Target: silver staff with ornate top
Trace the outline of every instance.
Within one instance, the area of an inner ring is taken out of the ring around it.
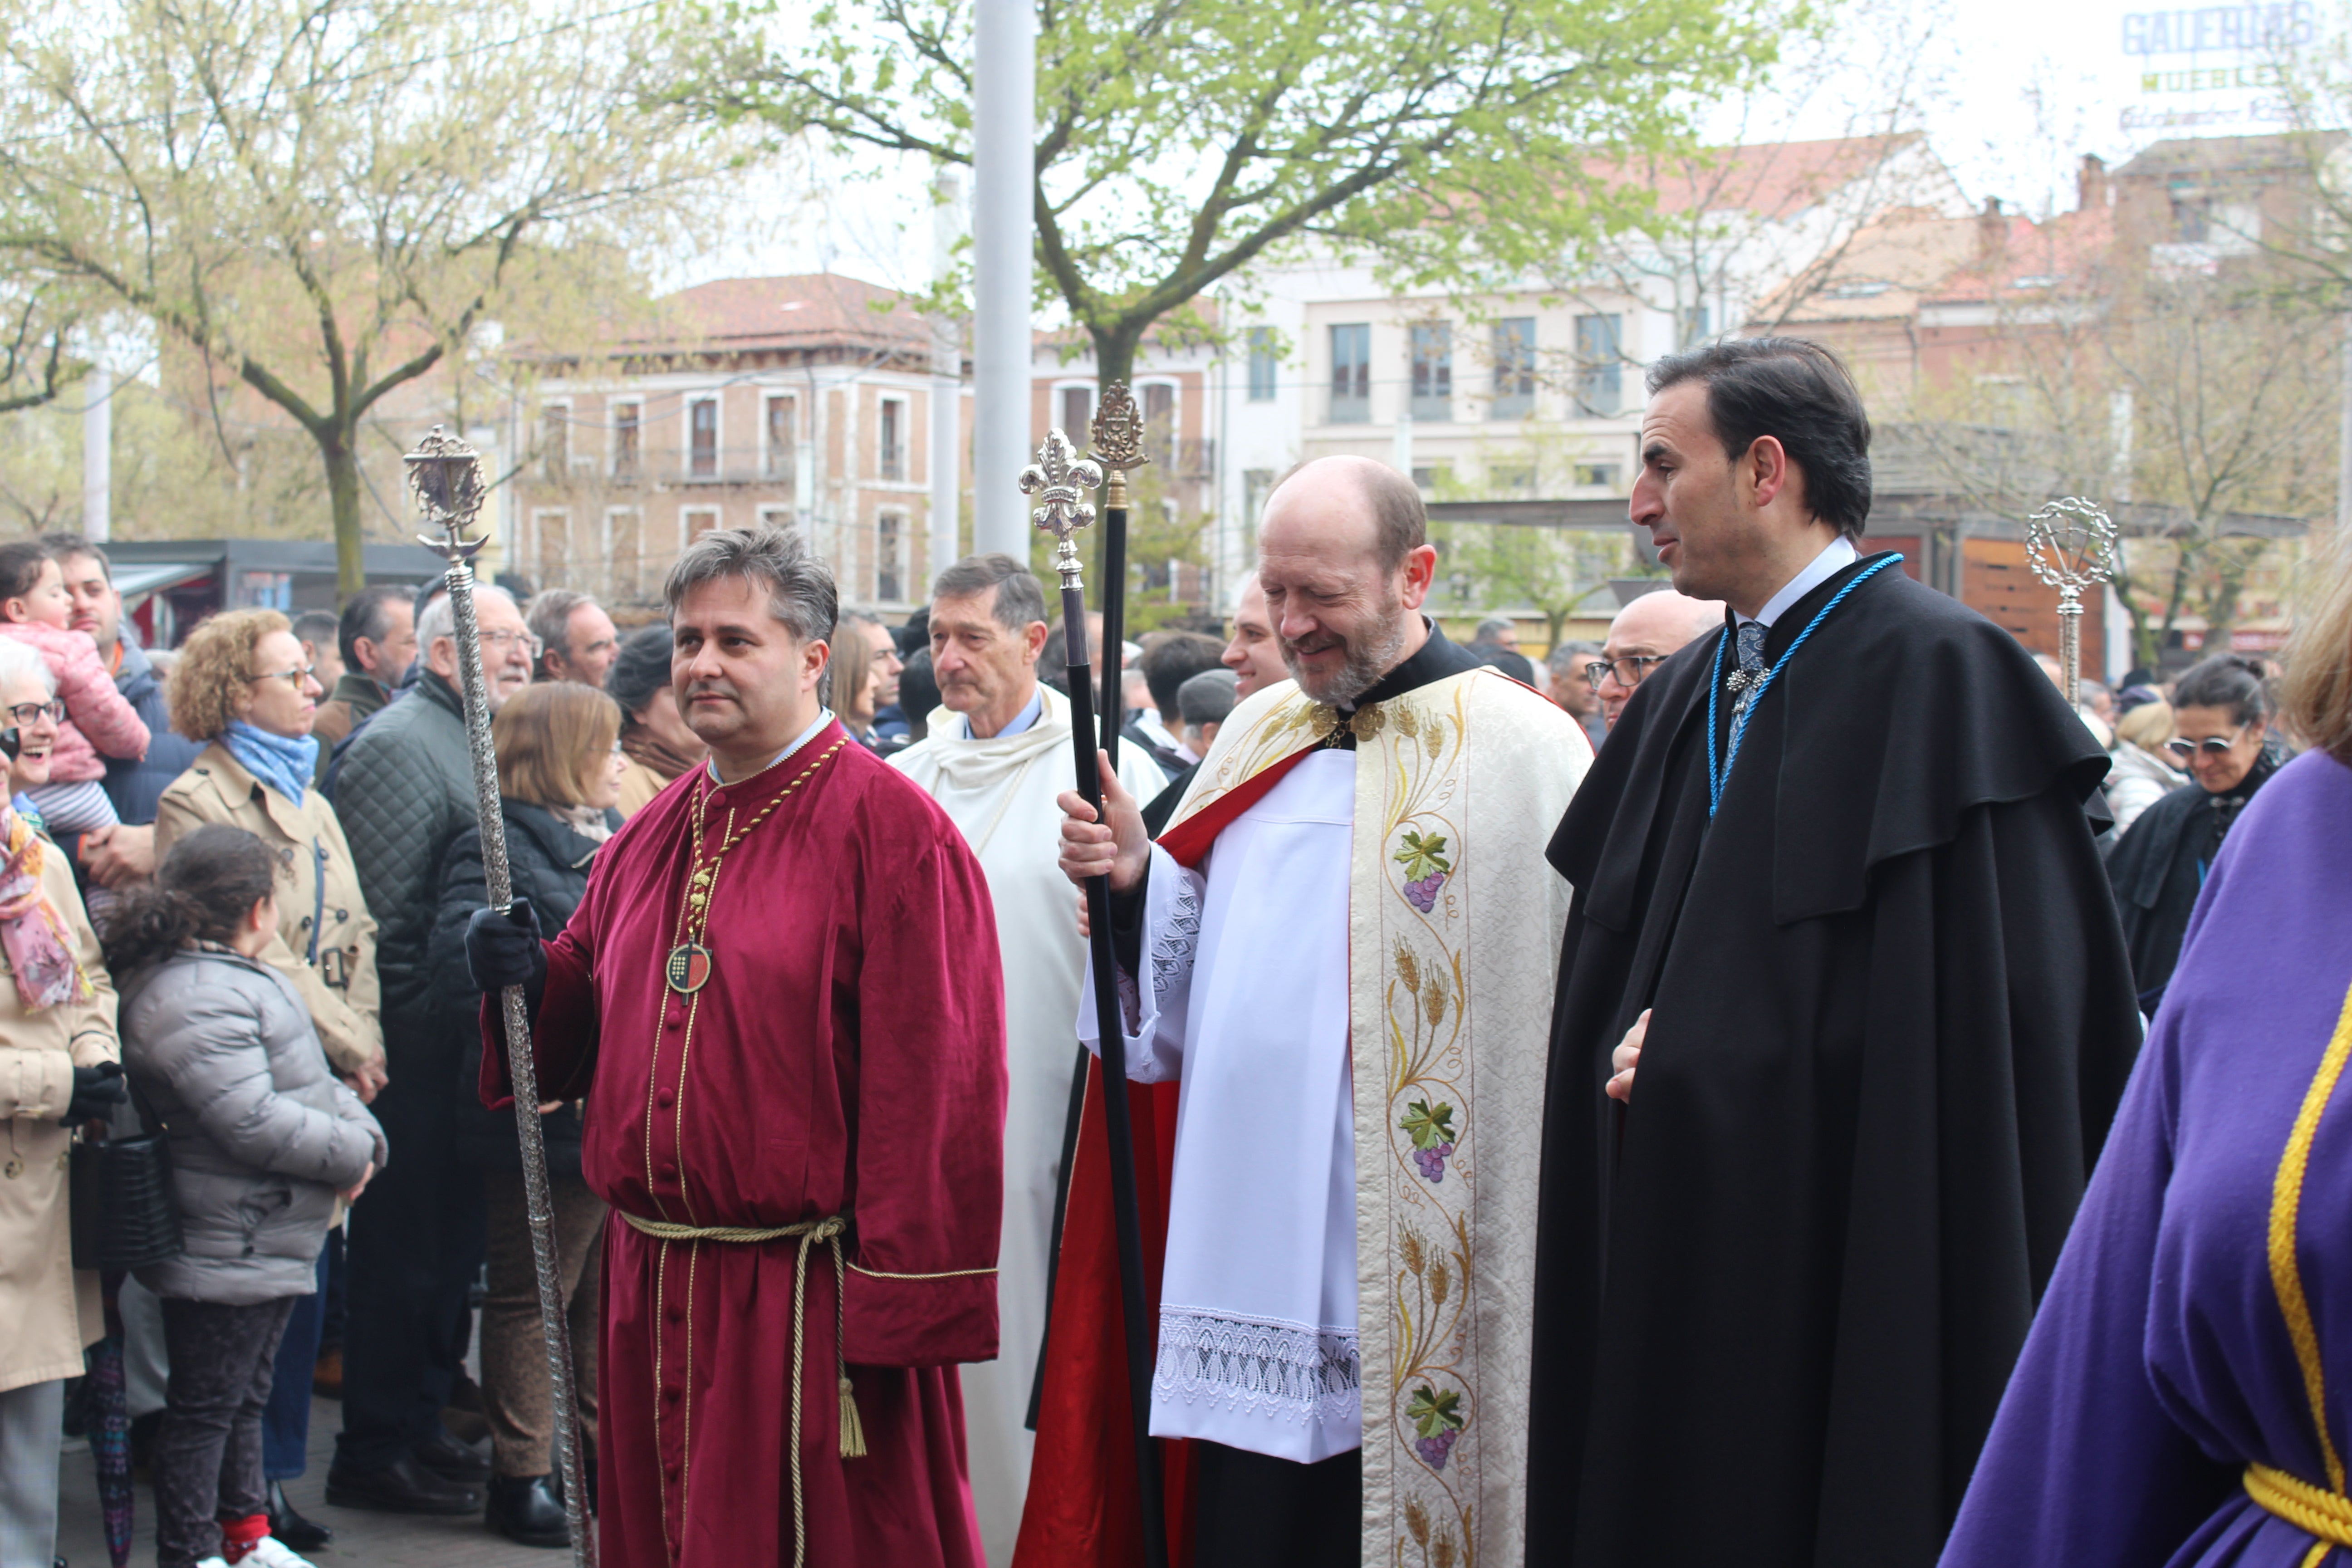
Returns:
[[[503,913],[512,901],[512,889],[475,603],[472,559],[486,541],[466,538],[484,501],[485,487],[479,457],[472,447],[436,426],[405,461],[409,488],[428,527],[441,531],[442,538],[420,533],[420,541],[447,560],[446,584],[452,609],[489,904]],[[589,1568],[597,1561],[586,1508],[572,1355],[555,1244],[531,1037],[523,986],[505,987],[501,1001],[525,1184],[526,1202],[554,1406],[555,1441],[574,1563]]]
[[[2105,510],[2084,498],[2063,498],[2042,507],[2027,521],[2026,548],[2029,561],[2038,579],[2058,590],[2063,690],[2070,707],[2080,704],[2082,595],[2086,588],[2109,582],[2115,570],[2117,531]]]
[[[1110,917],[1108,876],[1090,877],[1085,884],[1106,1119],[1106,1149],[1111,1170],[1113,1207],[1146,1568],[1165,1568],[1167,1554],[1158,1451],[1149,1429],[1154,1331],[1146,1303],[1137,1173]],[[1085,494],[1103,484],[1103,473],[1095,463],[1078,458],[1064,431],[1050,428],[1034,463],[1017,478],[1021,490],[1038,499],[1032,521],[1059,542],[1055,563],[1061,583],[1077,791],[1104,821],[1100,770],[1097,760],[1081,565],[1073,535],[1094,522],[1097,511]]]

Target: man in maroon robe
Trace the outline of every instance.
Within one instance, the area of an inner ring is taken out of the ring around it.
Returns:
[[[983,1561],[968,1483],[957,1363],[995,1357],[1005,1027],[995,924],[983,875],[954,825],[919,788],[848,739],[819,700],[837,600],[829,574],[794,535],[766,530],[706,533],[683,553],[668,579],[677,702],[711,759],[674,782],[599,852],[584,900],[562,933],[542,944],[528,904],[477,916],[467,950],[486,994],[485,1101],[511,1103],[494,994],[506,983],[528,985],[541,1096],[586,1100],[583,1174],[615,1211],[604,1240],[599,1537],[605,1568],[735,1568],[791,1563],[975,1568]]]

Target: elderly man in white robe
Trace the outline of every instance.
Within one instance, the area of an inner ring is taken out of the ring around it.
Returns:
[[[1078,1047],[1074,1023],[1086,957],[1086,944],[1069,921],[1067,886],[1056,868],[1058,794],[1070,785],[1073,749],[1068,700],[1037,679],[1037,661],[1047,637],[1044,589],[1024,564],[1003,553],[966,557],[939,574],[929,614],[932,661],[943,707],[929,716],[929,736],[889,760],[936,799],[964,834],[989,880],[1004,968],[1010,1081],[1004,1136],[1004,1209],[999,1257],[1000,1358],[962,1373],[971,1476],[982,1537],[992,1564],[1008,1564],[1027,1486],[1032,1439],[1024,1423],[1045,1321],[1051,1232],[1065,1128]],[[1140,749],[1123,749],[1121,777],[1130,789],[1159,789],[1160,771]]]
[[[1436,1562],[1516,1563],[1521,1554],[1535,1205],[1553,953],[1570,900],[1542,852],[1593,751],[1573,717],[1455,647],[1420,612],[1435,569],[1419,493],[1401,473],[1351,456],[1310,462],[1277,488],[1263,514],[1259,583],[1291,679],[1266,687],[1233,710],[1166,833],[1147,838],[1130,790],[1107,777],[1105,824],[1073,793],[1065,794],[1062,867],[1073,881],[1109,874],[1131,1079],[1180,1085],[1171,1163],[1158,1174],[1168,1207],[1150,1430],[1196,1441],[1192,1518],[1196,1561],[1237,1568]],[[1110,1447],[1072,1430],[1124,1402],[1089,1399],[1063,1367],[1116,1368],[1116,1356],[1088,1356],[1088,1308],[1110,1299],[1077,1278],[1077,1258],[1104,1252],[1066,1230],[1024,1561],[1078,1561],[1052,1521],[1084,1515],[1045,1495],[1049,1479]],[[1070,1225],[1097,1211],[1073,1187]],[[1082,1035],[1094,1034],[1091,994],[1076,1015]]]

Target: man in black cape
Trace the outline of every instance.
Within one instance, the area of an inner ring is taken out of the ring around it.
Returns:
[[[2084,808],[2106,759],[2023,648],[1980,616],[1906,577],[1896,556],[1856,554],[1871,492],[1868,422],[1844,366],[1813,343],[1761,338],[1675,355],[1654,368],[1632,519],[1649,529],[1680,593],[1728,603],[1725,629],[1687,645],[1638,689],[1552,840],[1549,858],[1577,889],[1561,959],[1549,1089],[1538,1274],[1528,1560],[1532,1568],[1833,1564],[1926,1568],[1934,1563],[2130,1068],[2139,1037],[2129,964]]]

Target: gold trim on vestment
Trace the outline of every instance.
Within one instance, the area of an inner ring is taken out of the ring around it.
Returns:
[[[2346,1496],[2346,1469],[2326,1422],[2324,1366],[2297,1257],[2300,1201],[2318,1124],[2352,1054],[2352,992],[2348,992],[2336,1028],[2301,1105],[2275,1173],[2267,1238],[2268,1266],[2300,1371],[2330,1487],[2321,1488],[2261,1463],[2249,1464],[2244,1480],[2248,1494],[2266,1510],[2319,1538],[2304,1568],[2314,1568],[2334,1545],[2352,1546],[2352,1499]]]

